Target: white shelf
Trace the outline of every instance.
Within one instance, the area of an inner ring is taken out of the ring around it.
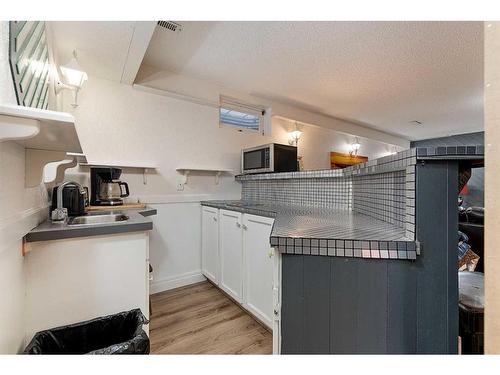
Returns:
[[[229,169],[221,168],[176,168],[176,171],[183,173],[183,172],[188,171],[192,171],[211,172],[232,173],[233,173],[233,170]]]
[[[143,180],[143,184],[147,186],[147,173],[151,170],[156,170],[158,167],[154,166],[141,163],[133,164],[128,163],[120,164],[95,163],[88,163],[84,155],[83,155],[77,157],[80,166],[85,167],[95,167],[108,168],[133,169],[137,169],[142,170]]]
[[[157,167],[155,166],[143,164],[139,163],[140,164],[114,164],[98,163],[94,163],[83,162],[79,163],[80,166],[91,167],[106,167],[123,168],[144,169],[157,169]]]
[[[45,110],[15,105],[8,105],[2,104],[0,107],[0,141],[12,140],[29,149],[72,152],[81,153],[82,149],[76,131],[74,118],[71,114],[67,113]]]
[[[78,164],[83,164],[87,163],[87,161],[86,156],[82,153],[78,153],[68,152],[65,154],[69,157],[67,158],[71,158],[75,159]]]
[[[191,172],[210,172],[214,173],[215,177],[215,184],[218,185],[219,183],[219,179],[220,175],[224,173],[233,174],[233,170],[225,168],[216,168],[210,167],[206,168],[198,167],[183,167],[181,168],[176,168],[176,171],[182,174],[182,179],[179,179],[178,190],[183,190],[188,181],[188,177]]]

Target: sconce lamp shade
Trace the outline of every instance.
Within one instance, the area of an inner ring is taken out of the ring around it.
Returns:
[[[361,145],[359,142],[358,138],[356,137],[354,142],[353,143],[349,145],[349,153],[352,155],[357,155],[359,148],[360,150]]]
[[[299,130],[295,130],[291,132],[290,131],[289,135],[291,139],[296,140],[300,139],[301,136],[303,132]]]
[[[298,146],[298,142],[300,138],[303,133],[300,129],[299,131],[298,123],[296,122],[295,122],[295,128],[294,130],[289,132],[288,134],[289,138],[289,144],[291,145],[295,144],[295,146]]]
[[[88,79],[87,73],[81,69],[76,59],[76,56],[73,56],[71,60],[66,64],[60,67],[61,72],[65,79],[67,84],[73,86],[77,88],[81,88],[86,80]]]

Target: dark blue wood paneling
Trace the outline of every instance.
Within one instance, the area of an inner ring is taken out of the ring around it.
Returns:
[[[328,354],[330,351],[330,304],[328,303],[330,296],[330,262],[328,257],[318,256],[306,256],[304,260],[304,332],[308,333],[303,336],[303,353],[310,354]]]
[[[303,255],[283,255],[282,282],[282,353],[408,353],[456,353],[458,330],[457,221],[458,161],[434,161],[417,165],[417,195],[416,214],[417,240],[421,242],[421,253],[415,261],[349,258]]]
[[[359,260],[357,307],[357,328],[356,332],[357,348],[356,353],[363,354],[382,354],[387,352],[387,281],[387,262],[378,260]]]
[[[392,354],[410,354],[416,352],[416,348],[417,304],[416,300],[417,294],[417,287],[416,266],[407,262],[388,262],[388,305],[387,328],[387,353]]]
[[[422,244],[421,254],[418,259],[417,316],[417,353],[456,353],[457,347],[458,325],[458,305],[457,292],[458,288],[457,273],[457,228],[458,162],[443,161],[417,165],[417,195],[416,218],[417,238]]]
[[[282,298],[281,321],[281,335],[282,339],[281,350],[282,354],[299,354],[304,352],[303,342],[304,336],[304,297],[303,256],[287,255],[282,257]]]
[[[330,292],[330,352],[336,354],[347,354],[356,353],[357,343],[357,323],[356,312],[358,309],[358,304],[357,293],[359,289],[358,282],[358,263],[356,259],[331,257]]]

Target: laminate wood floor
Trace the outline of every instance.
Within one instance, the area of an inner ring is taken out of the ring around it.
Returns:
[[[152,295],[151,300],[153,313],[150,319],[150,329],[151,354],[272,354],[272,334],[209,282],[204,282]]]

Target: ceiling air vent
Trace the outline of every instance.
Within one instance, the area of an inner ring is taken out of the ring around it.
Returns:
[[[180,32],[182,31],[182,25],[172,21],[158,21],[158,25],[163,28],[170,31],[179,33]]]

